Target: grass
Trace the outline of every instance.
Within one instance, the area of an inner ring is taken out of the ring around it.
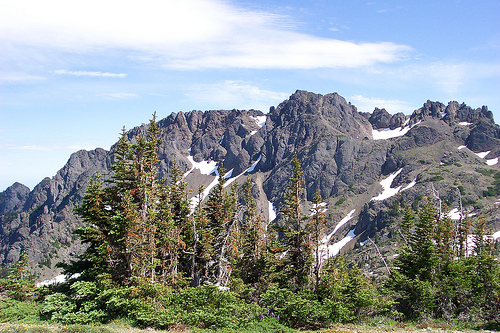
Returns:
[[[103,326],[77,325],[68,325],[64,326],[60,325],[36,324],[0,324],[0,333],[155,333],[166,332],[189,333],[259,333],[263,332],[276,333],[291,333],[299,331],[290,329],[280,325],[252,325],[243,330],[221,329],[216,331],[204,329],[191,329],[183,325],[173,326],[168,330],[140,329],[129,326],[126,322],[116,322]],[[404,333],[407,332],[426,332],[430,331],[439,332],[491,332],[491,330],[498,330],[500,327],[496,324],[492,326],[484,325],[488,331],[479,330],[467,323],[452,321],[442,321],[437,320],[433,321],[415,322],[400,322],[389,319],[374,319],[371,323],[353,324],[338,324],[326,329],[315,331],[300,331],[304,333],[352,333],[356,332],[371,333],[396,332]]]

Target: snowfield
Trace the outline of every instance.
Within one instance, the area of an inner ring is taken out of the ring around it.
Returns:
[[[276,210],[272,202],[268,201],[269,213],[269,222],[271,222],[275,220],[277,216]]]
[[[328,244],[331,238],[336,232],[342,226],[350,220],[353,216],[356,210],[354,209],[348,213],[337,225],[335,229],[328,235],[324,237],[321,241],[322,244],[318,247],[319,251],[319,258],[315,258],[320,262],[338,254],[342,248],[351,240],[355,237],[354,230],[356,229],[353,229],[340,241],[330,245]]]
[[[487,165],[492,166],[497,164],[499,159],[497,156],[496,158],[492,159],[490,159],[486,160]]]
[[[402,170],[403,169],[399,169],[399,170],[393,173],[388,177],[380,182],[380,184],[383,188],[383,192],[377,196],[372,198],[371,201],[373,200],[378,201],[376,200],[381,201],[386,199],[397,194],[401,188],[403,186],[400,186],[396,188],[391,188],[391,185],[393,181]]]
[[[458,208],[455,208],[451,210],[447,215],[450,219],[454,220],[458,220],[462,218],[462,216]]]
[[[400,190],[403,191],[407,190],[409,189],[416,185],[417,181],[417,178],[415,178],[412,182]]]
[[[410,119],[408,119],[403,125],[402,127],[391,130],[390,128],[386,128],[381,130],[372,129],[372,134],[373,140],[384,140],[392,138],[404,136],[410,129],[418,125],[421,121],[410,127],[411,126],[406,126],[408,123]]]
[[[475,153],[477,156],[483,159],[491,152],[489,151],[485,151],[487,152],[483,152]]]
[[[349,232],[343,239],[333,244],[327,246],[326,255],[327,257],[324,259],[332,257],[338,254],[343,247],[356,236],[354,233],[355,228],[349,231]]]
[[[36,284],[36,287],[39,287],[52,285],[56,284],[63,283],[67,280],[67,276],[65,275],[58,275],[52,279],[43,281]],[[75,273],[69,278],[77,278],[81,275],[79,273]]]
[[[185,177],[191,172],[195,169],[199,169],[201,174],[206,175],[208,175],[212,174],[217,171],[217,162],[213,161],[206,161],[204,160],[200,162],[195,162],[192,156],[187,156],[187,158],[190,162],[192,164],[192,168],[185,173],[184,176]]]
[[[388,128],[381,130],[377,130],[373,129],[372,132],[373,140],[384,140],[392,138],[399,137],[404,135],[411,129],[410,127],[406,127],[406,128],[401,127],[396,129],[392,130]]]
[[[335,234],[337,230],[338,230],[347,222],[352,218],[354,213],[355,213],[355,209],[354,209],[350,211],[347,216],[342,219],[336,226],[332,233],[329,235],[328,236],[328,240]]]
[[[263,127],[265,124],[267,117],[266,115],[262,116],[254,116],[256,117],[252,116],[251,118],[255,120],[255,121],[259,127]]]

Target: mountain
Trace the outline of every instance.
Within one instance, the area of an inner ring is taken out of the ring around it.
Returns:
[[[191,189],[196,190],[202,183],[208,190],[216,179],[214,175],[216,163],[224,166],[229,180],[242,184],[246,176],[255,179],[253,191],[261,215],[268,219],[278,216],[275,222],[279,223],[280,202],[290,176],[292,156],[296,153],[304,171],[304,184],[306,191],[306,214],[316,191],[323,197],[327,211],[327,237],[330,256],[339,251],[346,254],[348,261],[364,262],[367,271],[377,274],[384,270],[380,255],[390,260],[395,254],[394,249],[400,239],[398,234],[403,204],[414,205],[425,197],[439,198],[444,212],[456,219],[461,204],[463,214],[479,214],[485,218],[497,237],[500,229],[499,186],[500,127],[494,123],[492,112],[485,107],[476,109],[452,101],[448,105],[427,101],[409,117],[401,113],[391,115],[384,109],[375,109],[373,113],[362,113],[337,93],[322,95],[304,91],[298,91],[276,107],[271,107],[267,115],[257,110],[227,110],[197,111],[173,113],[158,122],[163,142],[160,148],[160,175],[167,178],[174,161],[184,170]],[[82,224],[72,211],[81,201],[89,178],[97,172],[106,177],[113,162],[114,145],[109,151],[98,149],[73,153],[64,167],[52,178],[46,178],[31,191],[24,185],[16,183],[0,194],[0,261],[4,267],[17,261],[22,251],[27,253],[34,270],[42,280],[57,275],[56,262],[66,261],[82,252],[83,247],[71,233]],[[131,139],[146,132],[147,124],[132,129],[127,133]]]

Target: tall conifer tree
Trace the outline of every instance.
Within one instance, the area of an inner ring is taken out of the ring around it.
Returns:
[[[296,153],[291,161],[292,165],[292,174],[283,199],[283,207],[282,212],[284,220],[283,230],[283,242],[285,245],[286,251],[284,255],[284,269],[287,273],[289,282],[294,290],[301,290],[308,286],[310,282],[310,273],[313,260],[311,245],[307,240],[306,218],[302,213],[302,197],[304,193],[303,184],[303,173]]]

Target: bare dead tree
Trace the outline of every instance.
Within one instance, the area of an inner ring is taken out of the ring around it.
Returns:
[[[369,237],[368,238],[368,239],[375,247],[379,255],[385,266],[387,270],[389,275],[391,275],[391,272],[386,261],[380,251],[378,247],[374,241]]]

